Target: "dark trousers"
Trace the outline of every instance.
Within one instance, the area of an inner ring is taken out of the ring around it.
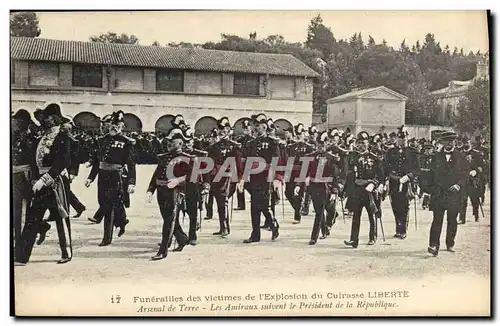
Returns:
[[[251,239],[254,241],[260,241],[261,236],[260,221],[261,212],[266,219],[270,221],[270,225],[269,226],[273,231],[280,227],[271,209],[271,191],[269,183],[258,183],[254,182],[256,183],[250,184],[251,202],[251,212],[252,228]]]
[[[20,237],[19,243],[16,247],[16,253],[15,258],[17,262],[26,263],[29,261],[36,240],[37,234],[46,230],[47,222],[42,221],[46,211],[49,210],[50,214],[55,217],[55,220],[61,254],[61,258],[72,258],[71,227],[69,218],[62,218],[58,210],[55,195],[52,190],[45,187],[33,198],[32,202],[27,211],[26,221]],[[64,183],[58,187],[65,187],[66,191],[69,188],[67,180],[60,176],[58,182]],[[67,205],[66,210],[69,211],[69,205]],[[66,197],[66,204],[68,202]]]
[[[294,220],[299,221],[301,220],[301,208],[302,198],[304,194],[304,188],[300,186],[300,190],[298,196],[294,196],[294,190],[296,186],[296,183],[292,182],[288,182],[287,184],[286,182],[285,192],[285,196],[291,205],[294,211]]]
[[[213,213],[214,195],[213,190],[210,190],[210,192],[208,196],[208,199],[205,206],[206,207],[207,217],[207,218],[211,218],[213,217]]]
[[[237,206],[239,210],[244,210],[246,209],[245,190],[249,191],[248,190],[248,183],[244,183],[244,188],[243,192],[239,193],[241,192],[237,191]]]
[[[162,218],[163,218],[162,239],[159,250],[159,254],[165,254],[172,241],[173,236],[179,245],[186,245],[189,243],[189,239],[183,230],[179,222],[179,215],[180,209],[177,196],[177,190],[160,187],[157,190],[157,200]]]
[[[228,208],[228,197],[227,197],[217,189],[214,189],[214,196],[213,196],[217,204],[218,213],[219,219],[219,231],[228,231],[229,229]]]
[[[81,203],[74,193],[70,190],[68,192],[69,199],[69,203],[71,207],[73,207],[76,212],[80,212],[85,210],[85,206]]]
[[[359,236],[361,216],[363,208],[366,208],[368,215],[370,227],[369,230],[369,240],[375,240],[377,232],[374,214],[371,210],[369,201],[368,196],[363,194],[356,198],[356,202],[352,204],[353,213],[351,229],[351,233],[350,240],[358,244],[359,242]]]
[[[472,192],[465,193],[461,199],[461,203],[460,207],[459,218],[458,218],[461,222],[465,223],[466,219],[466,214],[468,202],[468,198],[470,198],[473,210],[473,215],[475,216],[479,216],[479,214],[480,194],[476,191]]]
[[[97,222],[99,224],[102,220],[104,217],[104,212],[102,207],[100,205],[98,209],[95,213],[93,217]]]
[[[433,247],[435,246],[439,251],[440,245],[440,240],[444,217],[445,209],[439,207],[433,209],[433,219],[430,230],[429,246]],[[458,208],[455,210],[447,210],[447,220],[446,243],[446,247],[453,247],[455,243],[455,239],[457,231],[457,216],[459,212]]]
[[[312,231],[311,236],[311,240],[317,241],[319,234],[320,229],[322,233],[325,236],[328,232],[325,215],[326,204],[329,198],[328,199],[329,194],[326,193],[326,189],[314,189],[312,186],[310,191],[312,203],[315,211],[315,217]],[[324,188],[325,188],[325,185],[320,185]]]
[[[396,226],[396,234],[407,234],[407,224],[409,209],[409,202],[406,196],[406,191],[402,191],[400,192],[396,190],[390,193],[391,203],[393,213],[395,218]]]
[[[14,173],[12,176],[12,215],[14,231],[14,238],[16,246],[19,243],[22,230],[23,223],[25,220],[30,198],[29,197],[30,186],[31,186],[24,173]]]
[[[198,211],[199,193],[199,189],[197,184],[189,184],[186,188],[187,193],[185,198],[186,202],[186,211],[189,217],[189,240],[197,240],[197,234],[196,234],[198,219]]]
[[[304,193],[303,191],[303,199],[301,203],[301,214],[307,216],[309,213],[311,198],[309,191],[305,191]]]
[[[98,198],[100,209],[104,218],[104,227],[103,242],[111,243],[113,238],[113,231],[114,227],[124,228],[126,223],[126,214],[123,202],[123,191],[122,178],[119,171],[108,171],[102,170],[99,172],[98,183]]]

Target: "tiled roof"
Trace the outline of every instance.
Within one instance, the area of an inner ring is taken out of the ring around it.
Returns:
[[[381,90],[393,95],[398,98],[405,100],[407,99],[407,97],[392,90],[384,86],[378,86],[380,87],[368,88],[350,92],[327,100],[327,103],[330,103],[352,99],[362,98],[367,95],[373,92],[375,92]]]
[[[101,43],[18,37],[11,37],[11,58],[20,60],[66,62],[71,63],[97,64],[106,65],[180,69],[204,71],[254,73],[276,75],[318,77],[318,73],[290,54],[280,54],[258,53],[165,47]]]

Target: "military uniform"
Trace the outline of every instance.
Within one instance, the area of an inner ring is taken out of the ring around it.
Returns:
[[[360,221],[363,208],[366,208],[368,214],[370,226],[369,235],[369,244],[375,244],[377,232],[374,216],[377,210],[374,200],[374,194],[385,179],[383,168],[381,163],[377,156],[367,150],[360,152],[355,152],[351,169],[354,173],[354,185],[351,199],[351,205],[353,212],[350,241],[345,241],[346,245],[357,248],[359,241],[359,237]],[[363,141],[368,141],[368,135],[365,131],[358,134],[358,140]]]
[[[237,210],[245,210],[246,208],[245,191],[239,192],[241,191],[237,191]],[[236,141],[240,144],[245,144],[254,139],[254,137],[250,134],[245,134],[237,139]],[[240,163],[243,167],[245,162],[244,161],[243,156],[244,158],[244,153],[240,153],[240,156],[242,160]],[[248,184],[245,184],[244,189],[248,191]],[[240,148],[243,149],[243,147]]]
[[[33,147],[35,139],[33,135],[29,130],[30,125],[38,122],[32,118],[30,113],[27,108],[20,108],[12,117],[13,132],[12,139],[12,212],[14,231],[14,240],[17,247],[20,239],[22,229],[22,225],[25,221],[28,204],[31,199],[31,174],[30,165],[34,151]]]
[[[322,148],[314,152],[306,155],[314,157],[314,159],[309,165],[307,175],[309,186],[309,190],[315,212],[315,217],[309,245],[313,245],[317,242],[320,229],[322,233],[322,238],[326,238],[329,234],[328,226],[326,222],[325,214],[325,210],[329,212],[329,215],[333,216],[335,207],[335,202],[336,198],[331,198],[338,196],[339,190],[339,184],[343,185],[345,181],[340,178],[341,173],[337,164],[339,156],[326,152],[326,145],[324,144],[328,135],[324,132],[318,136],[318,146]],[[327,183],[326,178],[332,179]]]
[[[62,116],[60,104],[51,103],[42,110],[36,110],[35,115],[45,128],[45,133],[34,146],[35,152],[32,156],[31,169],[33,180],[37,180],[33,186],[34,194],[27,212],[26,221],[16,250],[15,261],[19,264],[26,264],[30,258],[37,234],[40,233],[40,244],[51,225],[42,220],[47,209],[55,218],[61,254],[61,258],[57,263],[68,263],[72,258],[71,231],[69,215],[69,204],[67,195],[69,187],[68,179],[62,175],[68,171],[66,169],[70,166],[71,156],[70,138],[66,131],[61,131],[60,125],[54,124],[54,119],[62,123],[66,119]]]
[[[386,165],[389,182],[389,193],[392,209],[395,217],[396,227],[395,237],[403,239],[406,238],[407,230],[407,224],[409,209],[409,202],[414,196],[412,185],[416,180],[420,171],[418,153],[412,148],[400,146],[396,146],[387,152]],[[402,128],[398,133],[399,139],[404,139],[406,135]]]
[[[127,138],[120,134],[113,135],[107,134],[98,140],[98,146],[97,151],[93,159],[93,165],[87,180],[91,182],[99,175],[98,182],[98,201],[104,217],[104,235],[100,246],[107,246],[112,242],[113,234],[113,226],[120,228],[119,237],[125,232],[125,227],[128,222],[123,201],[123,168],[127,165],[128,175],[128,180],[130,185],[135,185],[136,175],[135,164],[132,152],[131,143]],[[119,111],[113,114],[113,123],[123,123],[123,112]]]
[[[447,211],[447,223],[446,242],[447,250],[452,251],[455,244],[455,238],[457,230],[457,217],[460,209],[461,199],[461,192],[465,190],[468,175],[467,168],[463,154],[452,148],[448,149],[446,148],[436,153],[430,169],[431,171],[431,205],[433,212],[433,219],[430,230],[429,245],[428,251],[436,257],[440,248],[440,239],[444,216],[445,211]],[[441,141],[452,140],[456,138],[456,134],[447,132],[440,135]]]
[[[219,219],[219,230],[212,235],[220,235],[225,238],[230,232],[228,204],[228,199],[232,197],[236,189],[236,184],[232,181],[231,177],[221,177],[217,179],[218,174],[222,175],[223,172],[230,173],[230,175],[237,174],[239,175],[238,168],[240,160],[240,156],[238,148],[240,144],[230,140],[227,136],[218,141],[207,149],[208,157],[212,158],[214,162],[214,167],[211,172],[211,180],[210,189],[217,204]],[[233,158],[235,161],[237,171],[232,171],[230,166],[225,166],[224,164],[228,158]],[[228,119],[224,117],[219,120],[219,129],[221,130],[227,127],[230,127]],[[225,171],[221,171],[222,168],[226,169]]]
[[[71,161],[70,166],[68,169],[69,174],[74,177],[78,176],[80,163],[79,158],[80,142],[75,138],[69,135],[70,139],[71,155]],[[70,206],[74,208],[77,214],[73,217],[77,218],[80,217],[82,213],[87,209],[80,201],[76,196],[70,188],[68,192]],[[70,184],[72,180],[70,176]]]
[[[482,194],[483,181],[480,176],[487,170],[481,157],[481,152],[474,149],[469,146],[465,146],[462,150],[465,159],[466,169],[469,175],[467,179],[466,186],[462,194],[461,207],[458,220],[461,224],[465,224],[466,220],[466,214],[468,198],[470,198],[473,210],[473,215],[476,222],[479,220],[479,212],[480,198]]]
[[[302,167],[302,163],[301,158],[314,151],[314,147],[308,143],[301,141],[297,141],[287,146],[287,157],[294,157],[294,163],[289,182],[286,183],[285,191],[285,195],[292,207],[294,211],[294,222],[298,224],[301,220],[301,207],[302,201],[306,187],[305,183],[302,181],[297,183],[297,179],[299,178]],[[298,186],[299,190],[298,195],[295,195],[295,190]]]
[[[434,153],[428,151],[434,147],[430,144],[424,144],[424,152],[419,155],[420,174],[419,175],[419,185],[421,190],[422,196],[422,209],[430,208],[429,203],[431,188],[431,181],[430,168],[432,164],[434,157]]]
[[[243,180],[249,182],[249,186],[251,197],[251,209],[252,231],[250,238],[244,241],[246,243],[259,242],[261,237],[260,220],[261,213],[271,221],[270,227],[272,232],[272,240],[276,240],[279,235],[279,225],[275,217],[272,212],[271,205],[271,198],[273,190],[273,184],[267,181],[271,162],[273,157],[280,157],[279,147],[273,138],[264,134],[257,137],[253,140],[247,143],[245,150],[246,157],[262,157],[266,162],[266,167],[263,172],[256,174],[249,175],[249,180]],[[267,124],[267,119],[264,114],[260,114],[254,118],[256,124]],[[276,173],[275,180],[282,178],[280,173]]]

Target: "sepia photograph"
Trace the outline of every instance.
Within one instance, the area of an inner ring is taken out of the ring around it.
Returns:
[[[10,177],[11,315],[18,317],[390,317],[492,317],[491,189],[492,115],[490,95],[492,12],[485,10],[411,11],[337,10],[168,10],[162,11],[10,11]]]

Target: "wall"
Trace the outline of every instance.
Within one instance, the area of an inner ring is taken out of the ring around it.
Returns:
[[[144,131],[153,131],[156,121],[162,116],[168,114],[182,114],[192,127],[198,119],[204,116],[212,116],[218,118],[225,115],[229,117],[231,124],[241,117],[248,117],[253,114],[264,113],[273,119],[285,118],[295,125],[301,121],[305,126],[311,124],[312,114],[312,102],[308,101],[265,99],[267,98],[253,97],[255,98],[218,95],[157,94],[159,93],[129,92],[110,93],[85,91],[64,91],[30,90],[12,89],[12,108],[23,106],[34,109],[37,105],[41,106],[47,101],[57,101],[62,103],[66,114],[74,116],[82,111],[91,112],[101,117],[106,114],[120,109],[127,113],[133,113],[141,119]]]
[[[312,90],[313,80],[300,77],[262,76],[262,90],[260,96],[243,96],[233,95],[233,73],[201,72],[184,71],[184,93],[156,92],[156,69],[122,68],[111,68],[109,78],[111,82],[108,89],[108,76],[103,68],[103,87],[99,89],[88,89],[72,86],[72,69],[70,64],[59,64],[59,75],[50,77],[54,82],[47,82],[47,85],[59,84],[56,86],[37,86],[29,85],[29,63],[24,61],[15,61],[15,82],[12,86],[12,103],[13,107],[25,105],[31,109],[48,101],[57,101],[63,103],[66,113],[74,116],[83,111],[91,112],[101,117],[105,114],[120,109],[127,113],[134,113],[141,119],[144,131],[152,131],[158,118],[167,114],[183,114],[193,127],[198,118],[209,115],[217,118],[226,115],[233,122],[240,118],[264,112],[274,119],[286,117],[293,124],[301,122],[308,126],[312,121]]]
[[[454,129],[450,127],[446,127],[435,125],[405,125],[406,128],[409,134],[409,138],[415,137],[416,139],[425,138],[430,139],[431,137],[431,132],[437,130],[441,130],[454,131]]]
[[[361,107],[359,121],[363,124],[374,124],[378,125],[387,126],[400,125],[404,123],[404,117],[401,117],[401,105],[402,101],[397,100],[377,99],[361,99]]]
[[[352,124],[356,121],[356,100],[350,100],[352,101],[339,102],[331,103],[327,105],[327,124],[331,127],[339,125]]]

